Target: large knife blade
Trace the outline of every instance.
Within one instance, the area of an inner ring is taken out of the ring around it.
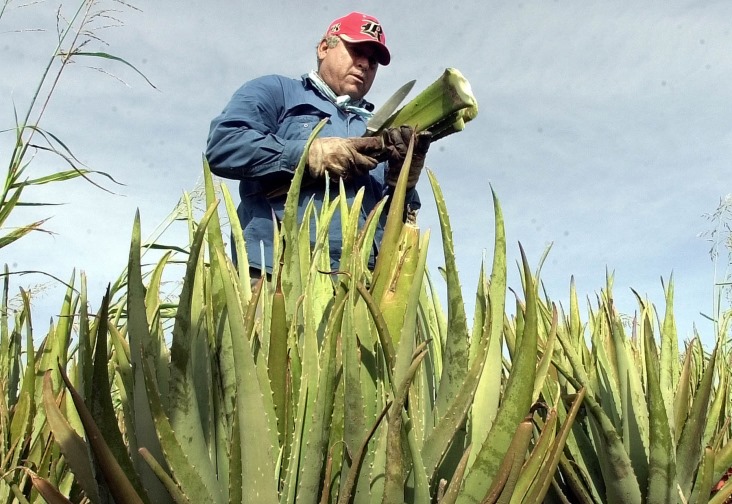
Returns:
[[[378,131],[391,116],[411,90],[417,80],[413,80],[406,83],[397,90],[374,114],[367,122],[366,131],[365,136],[372,136]]]

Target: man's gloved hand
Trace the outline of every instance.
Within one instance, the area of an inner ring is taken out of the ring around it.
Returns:
[[[380,137],[359,137],[351,138],[326,137],[315,139],[311,144],[308,156],[308,167],[311,175],[316,178],[324,177],[326,173],[334,180],[341,178],[345,180],[366,174],[377,165],[384,152],[384,140]]]
[[[402,167],[404,163],[410,140],[414,132],[414,128],[407,126],[403,126],[396,128],[390,128],[385,131],[383,136],[388,163],[388,169],[386,175],[386,181],[389,186],[395,187]],[[425,162],[426,155],[430,145],[432,134],[428,131],[423,131],[416,134],[414,150],[410,166],[407,184],[407,188],[411,188],[415,187],[417,183]]]

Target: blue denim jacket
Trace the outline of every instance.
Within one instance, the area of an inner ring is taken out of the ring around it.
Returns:
[[[271,192],[288,185],[303,153],[305,144],[314,127],[324,118],[329,119],[319,134],[320,137],[359,137],[365,133],[365,121],[359,115],[344,112],[317,91],[304,75],[300,80],[271,74],[247,82],[235,93],[220,115],[212,120],[207,144],[206,157],[213,173],[222,177],[239,180],[239,191],[241,202],[238,207],[238,214],[244,233],[248,260],[252,267],[271,272],[273,261],[273,214],[279,221],[283,217],[286,195],[268,196]],[[384,181],[385,162],[366,175],[345,182],[346,195],[350,204],[360,188],[365,188],[360,222],[362,226],[368,214],[384,196],[390,195],[391,189]],[[324,180],[312,180],[306,170],[299,200],[299,216],[301,220],[308,202],[313,198],[316,209],[320,210],[325,192]],[[340,217],[337,212],[332,221],[329,242],[332,267],[337,268],[341,252],[341,228]],[[386,210],[376,232],[370,263],[372,268],[383,233]],[[406,204],[416,211],[420,206],[417,192],[413,189],[407,192]],[[338,195],[338,184],[331,184],[331,200]],[[261,264],[260,241],[263,245],[265,265]]]

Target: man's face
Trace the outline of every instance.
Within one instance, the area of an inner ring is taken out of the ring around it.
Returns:
[[[347,95],[354,99],[362,99],[371,88],[378,68],[374,46],[369,43],[350,43],[342,40],[332,48],[328,47],[327,43],[324,39],[318,46],[318,57],[321,61],[318,73],[337,95]]]

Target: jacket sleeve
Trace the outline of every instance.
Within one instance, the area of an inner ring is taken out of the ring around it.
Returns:
[[[207,143],[206,158],[214,174],[227,178],[238,179],[277,176],[287,173],[292,174],[303,152],[306,141],[298,139],[287,139],[277,136],[280,118],[285,106],[284,92],[281,81],[274,76],[256,79],[245,84],[236,92],[221,114],[212,121]]]

